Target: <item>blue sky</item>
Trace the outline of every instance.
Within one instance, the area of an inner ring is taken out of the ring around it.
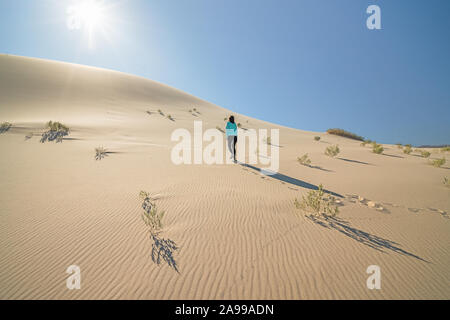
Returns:
[[[324,131],[329,128],[340,127],[383,143],[450,144],[450,1],[444,0],[233,0],[106,0],[104,31],[94,30],[92,43],[88,41],[85,29],[70,30],[67,26],[67,8],[78,1],[62,0],[0,0],[0,52],[5,53],[64,61],[107,68],[138,75],[170,85],[237,112],[276,123],[305,130]],[[367,7],[373,4],[380,5],[382,16],[382,30],[368,30],[366,26]]]

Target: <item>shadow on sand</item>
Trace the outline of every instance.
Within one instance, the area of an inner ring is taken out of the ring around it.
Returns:
[[[155,264],[160,265],[164,261],[179,274],[179,270],[176,261],[174,257],[174,254],[179,248],[173,240],[165,238],[160,237],[161,230],[157,230],[161,227],[160,218],[155,218],[156,212],[156,207],[151,201],[150,197],[147,195],[142,204],[142,207],[146,214],[142,216],[146,225],[150,227],[148,231],[150,235],[150,239],[153,243],[152,244],[151,256],[152,260]],[[143,217],[148,217],[147,219]]]
[[[363,231],[350,226],[349,222],[334,217],[320,218],[309,216],[307,218],[317,224],[328,229],[333,229],[363,244],[381,252],[385,252],[385,249],[395,252],[399,254],[411,257],[429,263],[429,262],[418,256],[399,248],[399,244],[394,242]]]
[[[355,160],[348,159],[344,158],[337,158],[337,159],[348,162],[360,164],[369,165],[374,165],[366,162]]]
[[[262,174],[277,180],[288,183],[293,185],[312,190],[319,190],[318,186],[299,180],[295,178],[284,175],[279,173],[271,174],[266,174],[264,170],[256,167],[249,164],[241,163],[239,163],[241,166],[252,169]],[[343,196],[334,192],[328,190],[324,190],[325,193],[332,195],[336,197],[343,198]]]
[[[174,252],[179,249],[177,245],[173,240],[161,238],[156,234],[151,234],[151,238],[153,241],[151,254],[153,262],[159,266],[163,260],[172,268],[179,273],[178,267],[176,262],[174,258]]]
[[[381,155],[385,156],[397,158],[399,158],[403,159],[405,157],[394,155],[384,153]]]

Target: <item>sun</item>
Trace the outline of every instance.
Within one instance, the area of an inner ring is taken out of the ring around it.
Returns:
[[[77,7],[75,11],[78,18],[87,28],[95,27],[95,26],[99,25],[101,26],[104,22],[104,11],[100,3],[93,1],[88,1],[83,3]]]
[[[101,2],[94,0],[86,0],[74,5],[70,6],[67,10],[68,16],[68,25],[69,29],[79,29],[83,28],[90,29],[94,28],[97,26],[102,26],[105,22],[105,8]]]
[[[92,47],[94,43],[94,38],[96,33],[103,33],[104,36],[109,26],[108,8],[102,0],[84,0],[82,1],[77,1],[76,4],[72,5],[67,8],[67,27],[71,30],[84,30],[88,38],[89,46]]]

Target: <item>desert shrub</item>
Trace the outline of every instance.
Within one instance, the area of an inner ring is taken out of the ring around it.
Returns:
[[[304,154],[302,157],[298,157],[297,160],[301,165],[309,166],[311,165],[311,161],[308,156],[308,154]]]
[[[51,121],[47,122],[46,127],[47,131],[45,131],[42,135],[40,142],[43,143],[48,142],[55,141],[58,143],[63,141],[63,138],[69,134],[70,130],[68,127],[59,122],[56,122]]]
[[[142,191],[140,193],[140,198],[143,200],[142,207],[144,211],[142,214],[142,218],[145,224],[149,227],[152,234],[157,234],[162,228],[162,220],[164,216],[164,211],[158,211],[157,207],[153,202],[148,192]]]
[[[319,136],[315,136],[314,139],[316,141],[320,141],[321,139],[321,137]]]
[[[410,145],[406,145],[403,149],[403,151],[404,153],[409,155],[412,151],[412,149]]]
[[[8,122],[3,122],[2,124],[1,122],[0,129],[0,134],[4,133],[5,132],[9,131],[9,130],[12,126],[12,124]]]
[[[332,157],[336,157],[340,152],[339,146],[337,145],[333,145],[335,146],[330,146],[326,148],[325,153],[328,156]]]
[[[446,162],[446,160],[444,157],[440,159],[435,159],[430,161],[430,164],[435,167],[439,168],[443,166]]]
[[[397,144],[396,144],[398,148],[399,149],[403,149],[403,145],[399,143]]]
[[[174,119],[170,114],[166,116],[168,117],[167,118],[172,121],[174,121]]]
[[[426,151],[420,151],[422,157],[427,158],[429,158],[431,154],[430,152]]]
[[[365,140],[361,143],[361,146],[365,147],[367,144],[373,144],[373,141],[369,139]]]
[[[163,116],[164,116],[164,114],[162,110],[160,109],[158,109],[158,113]]]
[[[107,149],[106,149],[103,147],[98,147],[96,148],[95,149],[95,160],[101,160],[107,156],[108,154]]]
[[[227,121],[229,119],[226,117],[225,116],[224,121]]]
[[[384,150],[383,146],[380,145],[375,143],[373,146],[373,150],[372,148],[373,153],[380,154],[382,154]]]
[[[446,177],[445,176],[443,182],[444,186],[449,187],[450,187],[450,180]]]
[[[190,113],[192,113],[192,110],[187,111]]]
[[[239,128],[243,127],[242,126],[241,123],[238,123],[237,126]]]
[[[443,153],[448,152],[450,152],[450,146],[446,146],[446,147],[441,148],[441,152]]]
[[[332,217],[336,216],[339,212],[338,207],[334,205],[334,197],[325,194],[325,193],[321,184],[317,190],[312,190],[307,193],[306,197],[302,195],[302,200],[299,202],[296,198],[294,203],[297,208],[313,216]]]
[[[328,128],[327,133],[331,134],[336,135],[347,138],[360,141],[364,141],[364,138],[360,136],[350,132],[346,131],[342,129],[335,128],[333,129],[329,129]]]

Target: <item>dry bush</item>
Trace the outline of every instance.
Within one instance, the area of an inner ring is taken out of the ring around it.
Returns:
[[[327,133],[343,137],[351,139],[360,141],[364,141],[364,138],[360,136],[342,129],[335,128],[333,129],[329,129],[328,128]]]
[[[373,146],[373,150],[372,148],[373,153],[380,154],[382,154],[384,150],[383,146],[375,143]]]
[[[322,217],[333,217],[337,215],[339,211],[337,206],[335,204],[334,206],[335,198],[325,194],[324,190],[321,184],[317,190],[312,190],[307,193],[306,197],[302,195],[302,200],[299,202],[296,198],[294,203],[297,208],[313,216]]]
[[[108,154],[107,149],[106,149],[103,147],[98,147],[96,148],[95,149],[95,160],[101,160],[107,156]]]
[[[444,157],[440,159],[435,159],[430,161],[430,164],[435,167],[439,168],[443,166],[446,162],[446,160]]]
[[[404,153],[409,155],[410,153],[411,155],[412,149],[411,145],[406,145],[403,149],[403,151]]]
[[[302,157],[298,157],[297,160],[301,165],[307,166],[311,166],[311,162],[312,163],[308,156],[308,154],[304,154]]]
[[[46,127],[47,131],[45,131],[42,135],[40,142],[43,143],[47,142],[56,141],[56,143],[62,142],[64,137],[68,135],[70,131],[69,127],[59,122],[56,122],[51,121],[47,122]]]
[[[431,153],[427,151],[420,151],[422,157],[427,158],[429,158],[431,155]]]
[[[151,234],[157,234],[162,228],[162,220],[164,216],[165,211],[158,211],[157,207],[153,202],[148,192],[142,191],[140,193],[140,198],[143,200],[142,207],[144,211],[142,214],[142,218],[144,222],[150,229]]]
[[[336,157],[340,152],[339,146],[337,145],[333,145],[335,146],[330,146],[326,148],[325,153],[328,156],[332,157]]]
[[[8,122],[3,122],[2,124],[1,122],[0,129],[0,134],[7,132],[12,126],[12,124]]]

